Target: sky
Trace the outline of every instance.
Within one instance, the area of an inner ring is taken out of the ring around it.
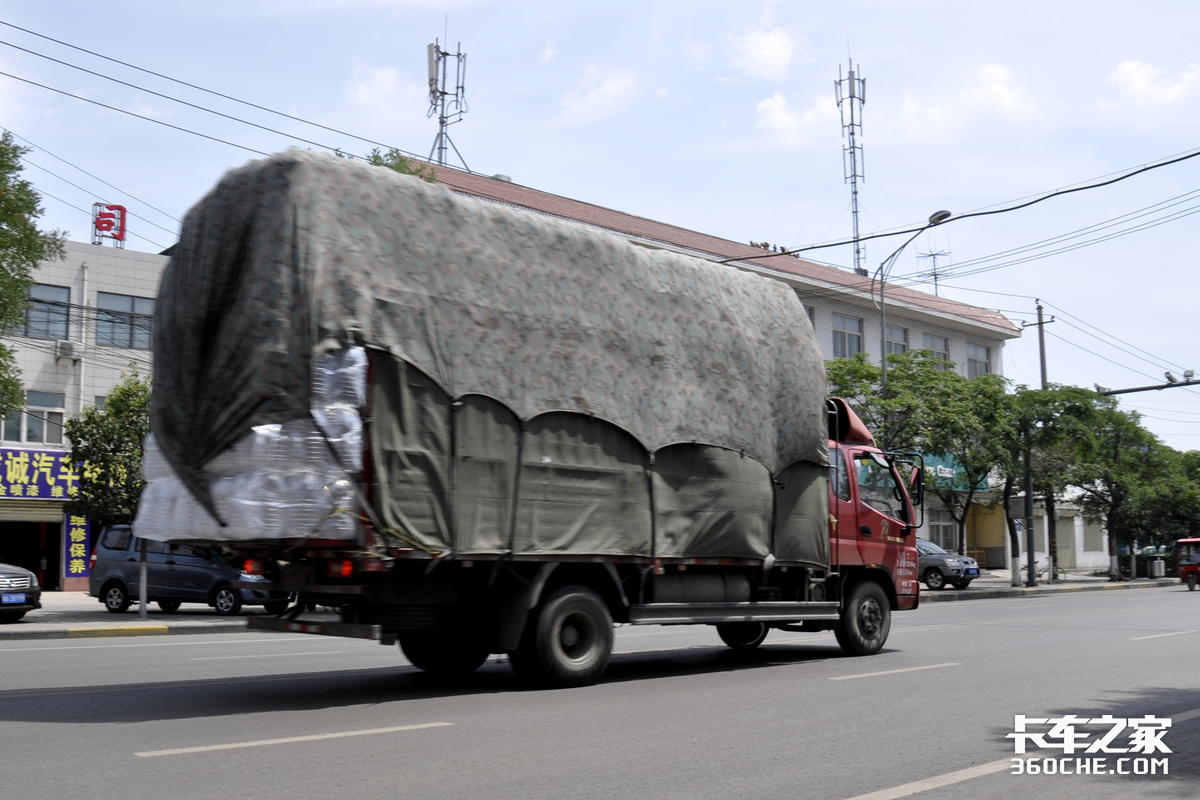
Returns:
[[[466,53],[465,116],[448,131],[464,165],[477,173],[510,175],[516,183],[738,241],[766,241],[796,249],[851,237],[850,190],[843,177],[843,132],[833,84],[853,64],[866,83],[859,227],[863,235],[922,224],[937,209],[961,214],[1005,208],[1066,188],[1091,185],[1200,151],[1200,58],[1195,47],[1200,5],[1182,0],[972,3],[931,0],[712,2],[487,2],[483,0],[215,0],[199,3],[7,0],[0,15],[0,122],[29,147],[25,175],[43,195],[43,225],[88,242],[93,202],[121,203],[131,210],[129,248],[156,253],[175,242],[183,215],[231,168],[292,146],[362,155],[380,145],[428,157],[438,128],[428,114],[427,44]],[[1018,324],[1035,322],[1037,300],[1044,306],[1048,379],[1057,384],[1122,388],[1157,385],[1200,365],[1193,211],[1200,210],[1200,159],[1195,157],[1009,212],[952,220],[916,239],[890,272],[895,282],[934,292],[929,254],[936,252],[940,295],[1001,311]],[[1177,450],[1200,449],[1199,385],[1122,396],[1122,408],[1141,412],[1145,426]],[[1036,327],[1003,348],[1004,374],[1015,383],[1035,386],[1041,381]],[[873,272],[903,238],[867,242],[864,265]],[[813,250],[810,257],[843,268],[854,266],[850,246]]]

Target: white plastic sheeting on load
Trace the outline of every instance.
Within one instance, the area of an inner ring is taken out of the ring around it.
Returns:
[[[202,507],[175,474],[151,434],[145,442],[143,477],[149,483],[142,496],[134,528],[139,536],[160,541],[183,540],[232,541],[317,538],[355,540],[359,532],[358,507],[346,470],[361,470],[363,425],[360,410],[365,404],[367,359],[362,347],[354,347],[324,354],[315,360],[312,393],[312,418],[254,427],[251,433],[204,466],[215,505],[224,527]]]

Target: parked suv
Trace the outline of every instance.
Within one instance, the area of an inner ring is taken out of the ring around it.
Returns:
[[[35,575],[30,571],[16,565],[0,564],[0,623],[13,623],[19,621],[28,611],[41,608],[40,598],[41,590]]]
[[[243,605],[263,605],[269,613],[280,613],[288,607],[288,593],[234,587],[232,582],[262,580],[261,576],[246,575],[232,566],[218,553],[206,546],[187,543],[167,543],[145,540],[147,569],[147,602],[156,602],[164,612],[175,612],[183,602],[207,603],[221,615],[236,615]],[[93,552],[88,594],[101,600],[109,612],[124,613],[138,596],[140,576],[140,541],[128,525],[110,527],[103,532]]]
[[[948,584],[952,585],[957,589],[966,589],[973,579],[979,576],[978,562],[974,559],[953,554],[930,541],[918,539],[916,543],[919,553],[918,574],[929,589],[934,591],[942,589]]]

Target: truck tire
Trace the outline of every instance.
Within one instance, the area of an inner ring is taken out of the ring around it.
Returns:
[[[724,643],[735,651],[748,651],[756,648],[765,640],[770,630],[764,623],[748,622],[740,622],[738,623],[726,623],[716,625],[717,632]]]
[[[181,605],[181,601],[158,601],[158,604],[161,610],[165,613],[173,613],[179,609]]]
[[[873,655],[882,649],[890,631],[890,606],[884,590],[877,584],[870,580],[857,585],[853,590],[842,612],[842,619],[835,632],[836,638],[844,653],[853,656]]]
[[[429,631],[408,631],[400,634],[399,645],[406,658],[419,669],[439,677],[461,677],[474,672],[485,662],[489,654],[487,648],[481,644],[480,637],[467,631],[441,629]]]
[[[590,589],[580,586],[568,586],[555,591],[541,607],[518,650],[510,655],[510,660],[517,674],[531,682],[558,688],[567,688],[591,685],[598,681],[609,663],[613,645],[613,626],[611,614],[602,599]]]

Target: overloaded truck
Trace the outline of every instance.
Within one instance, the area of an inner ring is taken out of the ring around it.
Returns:
[[[916,535],[923,473],[911,457],[883,452],[846,402],[826,398],[824,365],[807,315],[793,290],[782,282],[566,220],[462,195],[393,171],[309,152],[291,151],[232,171],[189,213],[162,280],[154,322],[155,377],[144,473],[148,482],[134,527],[141,538],[207,543],[296,600],[284,615],[251,618],[252,628],[366,638],[399,645],[415,667],[444,675],[473,672],[493,653],[506,653],[519,676],[544,685],[575,686],[596,682],[610,661],[614,624],[711,625],[732,649],[754,649],[772,629],[833,632],[847,655],[871,655],[885,646],[893,611],[918,607]],[[341,621],[320,621],[307,612],[318,605],[337,609]]]

